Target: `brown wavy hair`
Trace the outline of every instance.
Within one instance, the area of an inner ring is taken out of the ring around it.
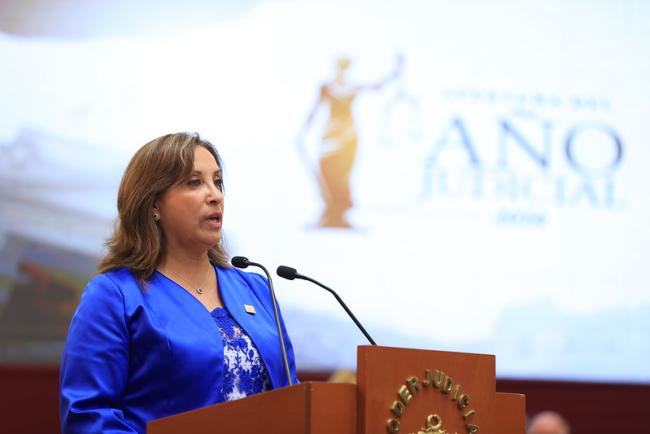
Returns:
[[[223,168],[222,162],[216,149],[211,143],[201,138],[198,133],[173,133],[154,139],[140,148],[132,158],[121,180],[117,200],[118,217],[113,234],[107,241],[108,253],[100,262],[96,273],[102,273],[126,266],[131,271],[142,286],[152,276],[165,254],[164,235],[159,224],[153,218],[153,208],[155,203],[168,188],[180,182],[189,176],[193,168],[195,148],[200,145],[213,155],[219,167]],[[219,244],[208,251],[208,255],[211,261],[222,267],[230,267],[229,258],[221,239]]]

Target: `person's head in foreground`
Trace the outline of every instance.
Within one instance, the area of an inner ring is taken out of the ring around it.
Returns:
[[[528,426],[527,434],[570,434],[570,428],[567,421],[559,413],[552,411],[543,411],[533,416]]]

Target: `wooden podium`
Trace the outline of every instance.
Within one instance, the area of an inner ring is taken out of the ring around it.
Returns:
[[[217,433],[258,434],[393,434],[397,433],[468,434],[525,434],[525,395],[496,393],[495,358],[489,355],[382,347],[360,346],[358,350],[357,385],[309,382],[152,421],[147,424],[147,434],[212,434]]]

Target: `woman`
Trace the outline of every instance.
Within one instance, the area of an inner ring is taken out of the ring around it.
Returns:
[[[63,433],[145,433],[146,421],[287,385],[267,282],[261,276],[231,268],[222,242],[222,222],[224,207],[222,164],[215,148],[196,134],[180,133],[163,136],[147,143],[134,155],[122,179],[118,194],[119,221],[108,243],[109,251],[100,263],[97,276],[88,283],[71,324],[61,366],[61,421]],[[295,362],[291,345],[285,329],[284,337],[295,383]]]

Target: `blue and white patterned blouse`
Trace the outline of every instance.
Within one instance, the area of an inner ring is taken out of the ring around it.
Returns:
[[[271,383],[266,369],[255,346],[248,335],[241,328],[226,309],[217,307],[211,313],[219,329],[224,345],[224,379],[221,392],[224,402],[238,399],[272,389]]]

